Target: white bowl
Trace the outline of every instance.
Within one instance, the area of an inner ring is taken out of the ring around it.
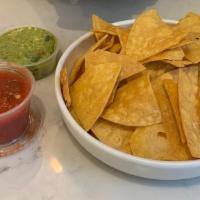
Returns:
[[[59,61],[57,67],[55,75],[55,90],[58,103],[65,123],[69,129],[71,133],[82,146],[89,152],[98,159],[102,161],[108,165],[114,168],[129,174],[137,176],[142,177],[153,179],[164,180],[171,180],[186,179],[195,177],[200,176],[200,160],[184,161],[161,161],[146,159],[130,155],[124,153],[114,149],[102,143],[93,137],[84,130],[74,119],[66,107],[64,102],[62,96],[60,85],[60,72],[66,61],[68,65],[68,72],[70,73],[74,63],[77,58],[91,46],[94,42],[94,38],[92,33],[88,32],[71,44],[65,51]],[[114,23],[114,25],[124,26],[128,26],[132,24],[135,20],[127,20]],[[169,20],[163,20],[170,24],[175,24],[177,21]]]

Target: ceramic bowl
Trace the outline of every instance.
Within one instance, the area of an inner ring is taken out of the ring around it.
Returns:
[[[64,121],[71,133],[80,144],[83,147],[95,157],[110,166],[116,169],[129,174],[141,177],[160,180],[171,180],[186,179],[195,177],[200,176],[200,160],[184,161],[162,161],[146,159],[130,155],[124,153],[114,149],[102,143],[93,137],[84,130],[75,120],[70,113],[66,106],[62,96],[60,85],[60,71],[67,61],[69,75],[76,59],[88,49],[95,41],[92,33],[88,32],[78,39],[71,44],[64,52],[59,61],[56,69],[55,78],[55,88],[56,96],[60,110],[62,114]],[[118,25],[123,27],[130,26],[135,20],[127,20],[114,23],[114,25]],[[178,22],[171,20],[163,20],[170,24],[175,24]]]

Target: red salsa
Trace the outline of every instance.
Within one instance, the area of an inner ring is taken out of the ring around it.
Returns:
[[[0,63],[0,145],[10,143],[14,141],[20,137],[25,131],[27,127],[29,119],[30,97],[32,97],[27,95],[32,94],[33,81],[34,81],[30,73],[27,69],[7,64],[8,63]],[[1,66],[6,66],[2,68]]]
[[[7,111],[13,108],[19,104],[24,100],[28,93],[30,89],[30,84],[27,83],[26,79],[21,75],[14,72],[6,71],[1,71],[0,69],[0,113],[6,112]]]

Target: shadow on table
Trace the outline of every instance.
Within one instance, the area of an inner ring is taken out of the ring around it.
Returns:
[[[47,0],[54,6],[59,17],[57,23],[58,26],[65,29],[80,30],[88,30],[91,26],[91,14],[95,14],[100,16],[106,20],[111,21],[109,22],[119,21],[132,18],[136,16],[136,15],[149,7],[154,5],[157,0],[123,0],[119,1],[113,0],[55,0]]]

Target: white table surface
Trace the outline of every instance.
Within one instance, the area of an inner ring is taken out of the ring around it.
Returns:
[[[195,200],[200,199],[200,178],[180,181],[158,181],[142,179],[124,174],[109,167],[94,158],[81,147],[68,132],[63,123],[57,104],[54,93],[54,74],[37,82],[35,93],[42,101],[46,110],[46,116],[43,130],[44,136],[37,148],[30,147],[23,151],[15,155],[8,158],[0,159],[0,200],[64,200],[68,199],[73,200],[119,200],[123,199],[130,200],[144,200],[148,199],[165,200],[179,200]],[[90,17],[93,12],[112,22],[127,19],[134,17],[143,10],[152,7],[157,8],[160,12],[162,17],[172,19],[178,19],[189,11],[193,11],[200,12],[200,0],[105,0],[24,0],[0,0],[0,31],[9,27],[19,25],[36,25],[44,27],[50,30],[56,34],[60,41],[61,50],[64,50],[70,43],[81,35],[90,28]]]

